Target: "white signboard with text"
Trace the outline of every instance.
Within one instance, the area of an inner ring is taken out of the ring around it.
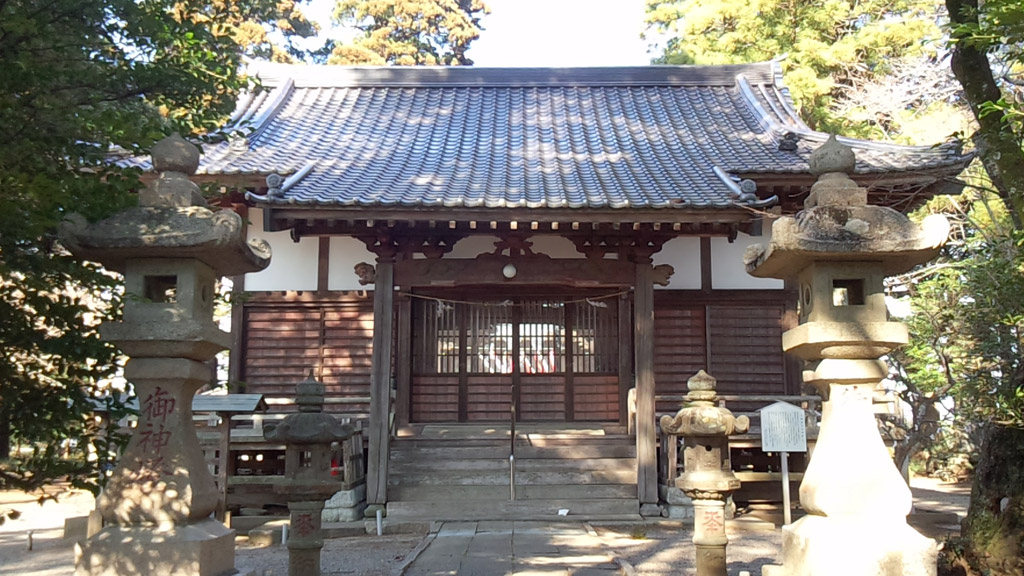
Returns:
[[[785,402],[777,402],[761,409],[761,430],[762,450],[766,452],[807,452],[807,447],[805,414],[803,409]]]

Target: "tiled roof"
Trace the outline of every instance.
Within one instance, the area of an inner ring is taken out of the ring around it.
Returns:
[[[242,99],[233,121],[249,135],[206,147],[199,173],[213,174],[282,175],[265,196],[252,196],[258,203],[341,207],[591,209],[721,208],[769,204],[771,200],[751,194],[750,182],[741,187],[737,174],[806,174],[808,154],[827,137],[812,131],[797,118],[774,63],[729,66],[548,69],[420,68],[354,68],[311,66],[262,65],[255,71],[268,91]],[[857,151],[857,173],[902,173],[961,166],[965,158],[952,146],[923,148],[844,140]],[[796,150],[779,150],[788,132]]]

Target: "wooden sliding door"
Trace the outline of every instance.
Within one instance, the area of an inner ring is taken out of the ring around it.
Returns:
[[[514,404],[519,422],[614,421],[619,419],[618,359],[620,342],[617,300],[557,298],[547,297],[516,297],[474,301],[452,298],[417,298],[412,305],[412,382],[410,414],[412,422],[470,422],[509,421]]]

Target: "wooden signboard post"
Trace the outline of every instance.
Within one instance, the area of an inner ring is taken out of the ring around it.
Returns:
[[[761,409],[761,429],[762,451],[767,452],[779,452],[781,459],[784,514],[784,523],[788,525],[791,521],[790,488],[788,458],[789,452],[807,452],[805,415],[803,409],[785,402],[777,402]]]

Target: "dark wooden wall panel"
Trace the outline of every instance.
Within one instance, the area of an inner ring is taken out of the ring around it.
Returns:
[[[686,383],[689,378],[698,371],[706,368],[706,341],[705,310],[704,306],[685,306],[659,307],[655,305],[655,334],[654,341],[656,394],[685,394],[687,390]],[[659,402],[655,408],[658,413],[673,411],[679,407],[677,402]]]
[[[264,394],[271,402],[271,412],[288,412],[296,410],[294,406],[273,403],[276,399],[294,399],[296,383],[306,378],[310,373],[325,385],[328,401],[324,410],[341,415],[365,420],[369,408],[368,403],[357,401],[369,397],[373,326],[372,295],[326,297],[316,301],[296,301],[288,296],[260,295],[257,301],[244,303],[242,315],[245,324],[244,361],[241,377],[247,392]]]
[[[618,374],[598,376],[582,375],[574,375],[574,421],[616,421],[619,416],[619,387]]]
[[[718,379],[718,393],[723,394],[783,394],[787,393],[784,355],[781,350],[782,321],[784,310],[781,305],[747,306],[720,305],[712,308],[709,321],[711,360],[710,373]]]
[[[424,423],[435,422],[453,422],[458,420],[459,380],[457,376],[415,376],[412,381],[411,402],[411,421]]]
[[[544,375],[521,375],[520,386],[518,417],[519,421],[564,421],[566,417],[566,380],[564,374],[548,374]]]
[[[781,338],[791,307],[789,300],[795,297],[788,291],[727,291],[704,293],[677,291],[656,292],[655,311],[655,352],[656,394],[683,394],[687,392],[686,381],[700,369],[706,370],[718,380],[718,393],[723,394],[794,394],[800,391],[799,372],[787,367],[787,358],[781,349]],[[662,402],[655,407],[660,414],[678,409],[678,402]]]
[[[509,421],[512,392],[509,377],[504,375],[469,375],[468,380],[468,390],[466,396],[466,421]]]

